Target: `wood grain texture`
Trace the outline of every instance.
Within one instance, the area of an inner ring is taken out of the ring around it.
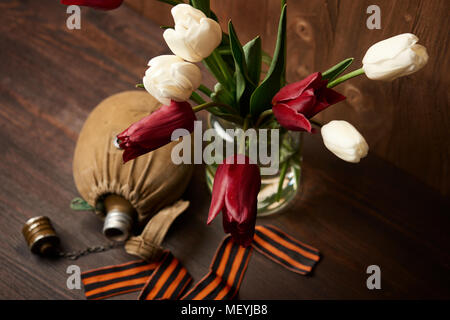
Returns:
[[[449,22],[450,2],[446,0],[421,1],[417,0],[313,0],[288,0],[288,80],[292,82],[303,78],[314,71],[323,71],[347,57],[355,57],[354,68],[359,67],[365,52],[373,43],[400,33],[410,32],[418,35],[421,44],[427,47],[430,57],[428,65],[417,74],[388,83],[371,81],[362,76],[340,86],[336,89],[347,96],[347,100],[321,113],[317,118],[324,123],[338,118],[352,122],[363,134],[371,147],[371,151],[418,178],[446,195],[450,195],[450,106],[449,47]],[[217,1],[211,0],[212,5],[225,31],[227,21],[231,18],[243,43],[260,34],[266,51],[272,52],[274,47],[280,0]],[[171,25],[170,6],[147,0],[126,0],[132,7],[162,25]],[[367,6],[377,4],[381,10],[381,30],[370,30],[366,29]]]
[[[94,214],[74,212],[69,209],[70,200],[78,195],[72,177],[72,158],[77,136],[82,124],[96,104],[109,95],[132,88],[143,74],[149,57],[167,52],[158,26],[125,7],[109,12],[99,12],[88,9],[82,9],[82,30],[70,31],[65,28],[65,8],[52,0],[34,1],[9,0],[0,2],[0,71],[0,240],[0,299],[85,299],[82,290],[67,290],[67,265],[76,264],[83,270],[124,262],[134,259],[119,249],[84,257],[76,261],[42,259],[30,253],[20,232],[24,222],[32,216],[46,215],[51,218],[66,250],[74,250],[105,243],[100,231],[102,223]],[[320,249],[323,257],[312,276],[305,277],[289,272],[255,252],[250,262],[240,293],[240,299],[337,299],[450,298],[450,221],[448,200],[410,175],[406,174],[372,153],[359,165],[353,165],[339,160],[326,150],[317,135],[306,138],[305,145],[302,197],[286,213],[257,221],[276,225],[291,235]],[[204,179],[204,167],[198,166],[184,198],[190,200],[192,206],[174,223],[163,244],[184,264],[196,282],[205,275],[216,248],[224,236],[219,218],[209,227],[205,224],[210,198]],[[382,290],[369,291],[366,287],[366,267],[373,264],[380,265],[382,272]],[[113,299],[136,299],[136,292]]]

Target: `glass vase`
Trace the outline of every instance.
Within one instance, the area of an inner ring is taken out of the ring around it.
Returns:
[[[281,128],[276,141],[269,141],[269,143],[278,143],[279,149],[279,153],[275,170],[269,174],[261,174],[261,188],[258,197],[258,207],[257,216],[260,217],[281,213],[300,198],[303,133],[287,131]],[[236,150],[245,150],[248,156],[249,150],[249,145],[248,141],[244,140],[245,147],[240,146],[241,141],[237,135],[234,136],[227,134],[227,129],[241,129],[243,127],[232,122],[224,120],[209,113],[207,124],[209,129],[214,130],[214,139],[222,139],[221,145],[225,146],[227,142],[233,141],[236,146]],[[214,176],[218,165],[215,161],[214,163],[206,165],[206,180],[209,190],[212,191],[214,180]],[[227,153],[224,149],[220,156],[214,158],[224,159]],[[262,170],[264,166],[257,162]],[[258,135],[259,139],[259,132],[257,129]]]

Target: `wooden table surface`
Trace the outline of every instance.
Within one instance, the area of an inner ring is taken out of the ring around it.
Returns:
[[[126,7],[110,12],[83,9],[81,30],[67,30],[65,7],[53,0],[39,1],[7,0],[0,3],[0,187],[0,299],[84,299],[83,291],[66,289],[67,265],[76,264],[83,270],[129,261],[133,258],[120,249],[87,256],[76,261],[43,259],[29,253],[21,233],[21,227],[28,218],[38,215],[50,216],[66,250],[74,250],[106,242],[101,233],[102,222],[91,213],[73,212],[69,207],[70,200],[78,195],[72,177],[72,158],[77,136],[87,115],[102,99],[120,91],[129,90],[140,81],[150,57],[169,52],[162,42],[161,30]],[[323,257],[312,276],[305,277],[290,272],[254,252],[240,291],[240,299],[337,299],[450,298],[450,201],[376,156],[370,155],[358,165],[346,163],[336,158],[323,147],[319,134],[305,138],[302,196],[286,214],[260,219],[257,223],[271,223],[320,250]],[[174,222],[164,243],[183,263],[196,281],[205,275],[216,248],[224,235],[219,218],[209,227],[205,224],[210,198],[204,179],[204,167],[198,166],[184,198],[191,200],[191,208]],[[381,290],[368,290],[366,286],[366,267],[374,264],[381,267]],[[138,293],[131,293],[114,299],[135,299]]]

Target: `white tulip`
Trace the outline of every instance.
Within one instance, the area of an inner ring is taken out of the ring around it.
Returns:
[[[367,143],[363,136],[348,122],[344,121],[333,120],[321,128],[321,132],[324,143],[327,148],[338,157],[348,162],[357,163],[367,155],[369,148]]]
[[[380,80],[391,81],[399,77],[411,74],[421,69],[427,62],[429,58],[425,47],[416,43],[420,40],[414,34],[404,33],[381,41],[371,46],[366,53],[363,59],[363,68],[368,78],[375,80]]]
[[[193,92],[200,86],[202,78],[201,71],[197,66],[182,59],[174,55],[162,55],[151,59],[148,64],[150,67],[146,71],[143,81],[145,89],[154,97],[163,104],[166,105],[170,104],[170,100],[178,101],[179,102],[188,100]]]
[[[209,18],[201,11],[187,4],[178,4],[172,8],[171,12],[174,19],[175,25],[174,29],[168,29],[164,32],[163,36],[168,46],[174,54],[190,62],[198,62],[209,56],[221,42],[222,38],[222,31],[220,25],[214,20]]]

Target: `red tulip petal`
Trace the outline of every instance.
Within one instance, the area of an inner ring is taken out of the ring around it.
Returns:
[[[286,104],[276,104],[272,109],[275,116],[280,125],[289,130],[296,131],[304,131],[311,132],[311,124],[307,118],[302,114],[297,112]]]
[[[310,88],[305,90],[302,95],[297,98],[284,103],[285,104],[289,105],[289,107],[294,108],[297,113],[301,113],[304,114],[308,119],[308,113],[309,113],[314,110],[314,108],[317,102],[317,99],[314,92],[314,89]]]
[[[147,150],[139,148],[126,148],[123,153],[122,158],[123,158],[123,162],[125,163],[138,157],[148,152]]]
[[[329,88],[324,88],[322,93],[325,98],[330,105],[335,104],[341,101],[346,99],[347,98],[334,90]]]
[[[170,105],[161,107],[148,116],[133,124],[129,127],[128,132],[133,142],[138,143],[145,147],[148,142],[151,146],[155,140],[161,139],[170,140],[171,134],[175,129],[182,128],[192,132],[194,127],[194,123],[196,117],[189,103],[185,102],[176,102],[172,101]]]
[[[310,118],[332,105],[346,99],[346,97],[331,89],[325,87],[321,89],[316,93],[318,100],[312,111],[311,111],[306,115],[309,119]]]
[[[222,164],[218,166],[214,179],[212,194],[212,198],[208,215],[207,224],[210,224],[220,212],[224,206],[225,200],[226,189],[228,188],[229,179],[228,178],[228,167]]]
[[[233,238],[237,243],[247,246],[251,244],[253,237],[256,219],[257,207],[257,196],[260,190],[261,180],[259,167],[255,164],[251,164],[249,158],[243,155],[234,155],[224,160],[223,164],[219,165],[215,176],[213,188],[213,195],[208,218],[208,224],[216,217],[220,210],[222,210],[224,232],[231,233]]]
[[[173,100],[169,106],[163,106],[154,112],[135,123],[118,135],[118,139],[121,141],[120,146],[123,150],[132,149],[139,149],[140,155],[145,153],[150,152],[171,142],[171,137],[174,130],[179,129],[185,129],[189,132],[192,132],[194,128],[195,115],[189,103],[185,102],[175,102]]]
[[[248,216],[256,213],[252,213],[253,207],[256,203],[261,181],[259,167],[255,164],[250,164],[249,158],[243,155],[235,155],[233,158],[234,164],[227,165],[228,167],[229,183],[227,187],[225,198],[225,205],[229,213],[237,222],[242,223],[247,220]],[[228,158],[225,162],[228,163]]]
[[[300,81],[290,84],[289,84],[284,87],[273,97],[272,102],[272,106],[280,102],[297,98],[308,88],[313,87],[316,83],[321,81],[321,74],[318,72],[312,74],[306,78]]]

